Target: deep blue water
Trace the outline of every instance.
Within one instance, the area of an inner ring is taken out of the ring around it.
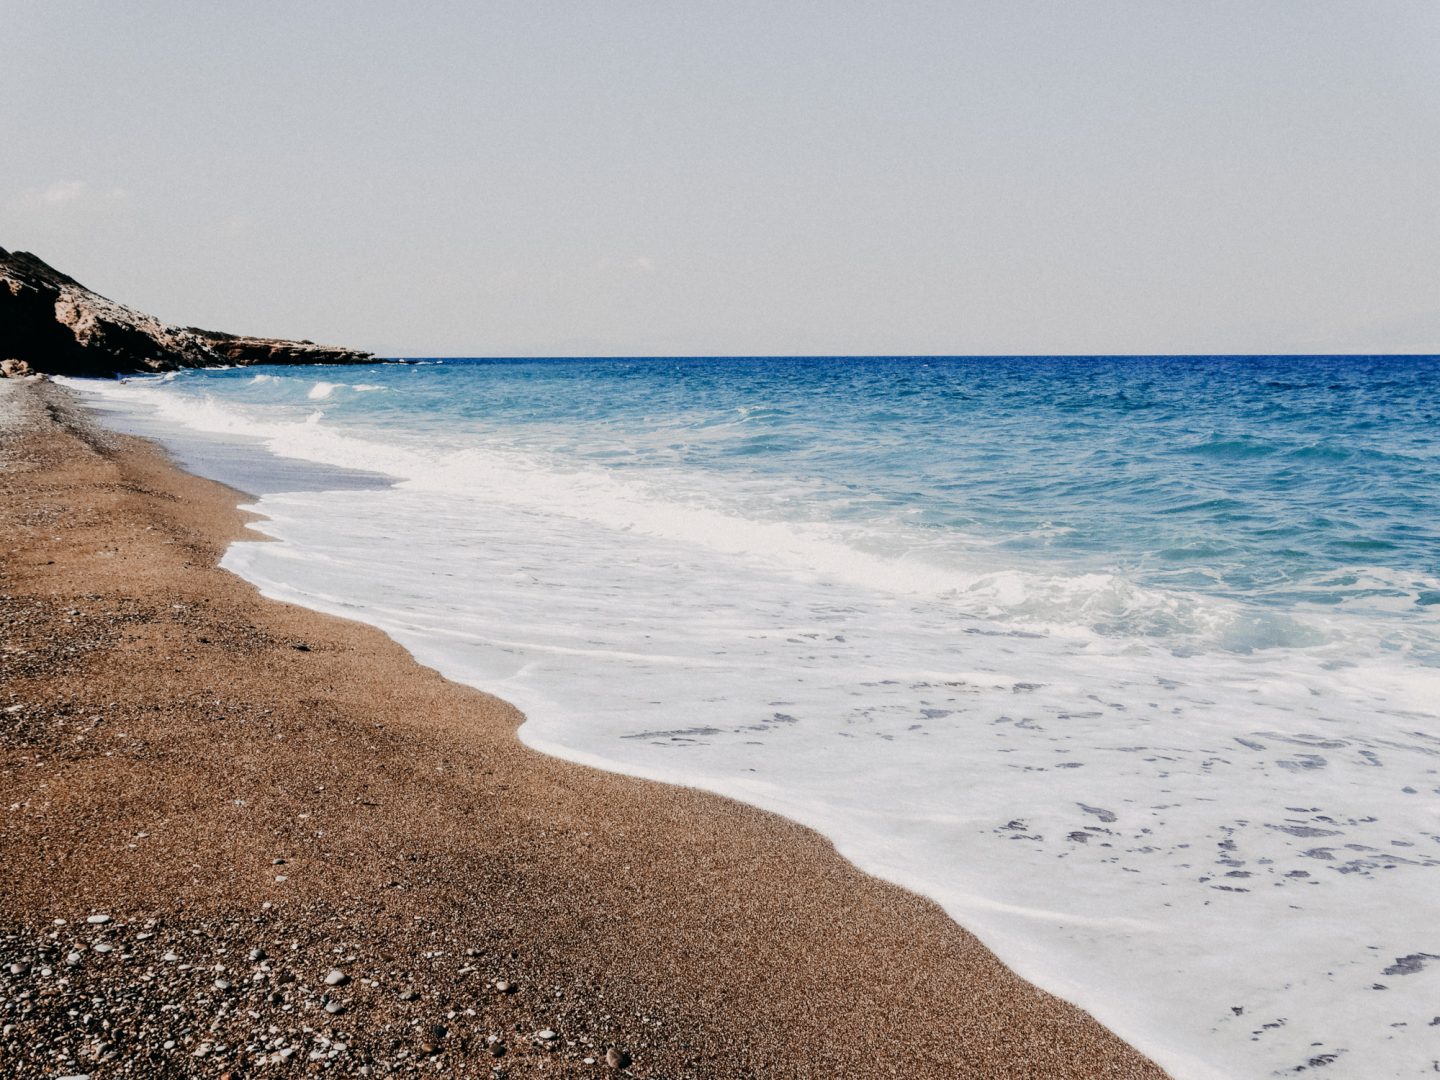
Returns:
[[[324,411],[326,422],[431,437],[442,446],[463,430],[565,462],[658,479],[662,473],[724,478],[727,497],[761,519],[844,522],[884,529],[895,550],[942,552],[967,547],[982,566],[1117,573],[1138,584],[1228,597],[1274,608],[1378,601],[1391,615],[1440,602],[1440,361],[1426,357],[1102,357],[1094,358],[811,358],[539,360],[462,360],[329,371],[275,369],[279,379],[256,384],[253,371],[182,374],[175,387],[232,402]],[[319,402],[306,397],[317,376],[345,382]],[[357,378],[389,393],[350,393]]]

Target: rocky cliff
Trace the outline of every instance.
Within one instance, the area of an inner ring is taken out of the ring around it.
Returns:
[[[171,325],[99,295],[29,253],[0,250],[0,366],[5,374],[43,373],[109,377],[127,373],[174,370],[178,368],[262,364],[344,364],[372,362],[372,354],[310,342],[241,336]]]

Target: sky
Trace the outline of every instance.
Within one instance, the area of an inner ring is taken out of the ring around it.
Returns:
[[[702,355],[1440,352],[1440,4],[1432,0],[1059,0],[611,2],[89,2],[0,0],[0,247],[31,251],[104,294],[174,322],[242,333],[303,337],[395,355]]]

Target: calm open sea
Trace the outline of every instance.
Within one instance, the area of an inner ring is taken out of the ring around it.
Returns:
[[[521,738],[538,749],[602,767],[712,789],[815,826],[862,868],[930,895],[1023,975],[1082,1006],[1181,1077],[1282,1075],[1299,1070],[1366,1078],[1425,1074],[1440,1057],[1440,367],[1433,358],[1150,358],[451,360],[352,368],[223,370],[73,386],[174,444],[197,467],[252,491],[274,543],[236,543],[224,564],[276,597],[376,624],[448,676],[494,691],[527,711]]]

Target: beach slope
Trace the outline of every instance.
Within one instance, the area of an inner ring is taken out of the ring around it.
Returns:
[[[606,774],[530,752],[514,738],[520,715],[504,702],[440,678],[375,629],[262,599],[250,585],[216,566],[227,544],[245,531],[239,493],[178,471],[152,445],[95,428],[62,389],[41,380],[0,380],[0,803],[0,1074],[182,1077],[325,1070],[340,1075],[627,1075],[651,1077],[1152,1077],[1164,1074],[1083,1012],[1022,982],[932,903],[855,871],[816,833],[713,795]]]

